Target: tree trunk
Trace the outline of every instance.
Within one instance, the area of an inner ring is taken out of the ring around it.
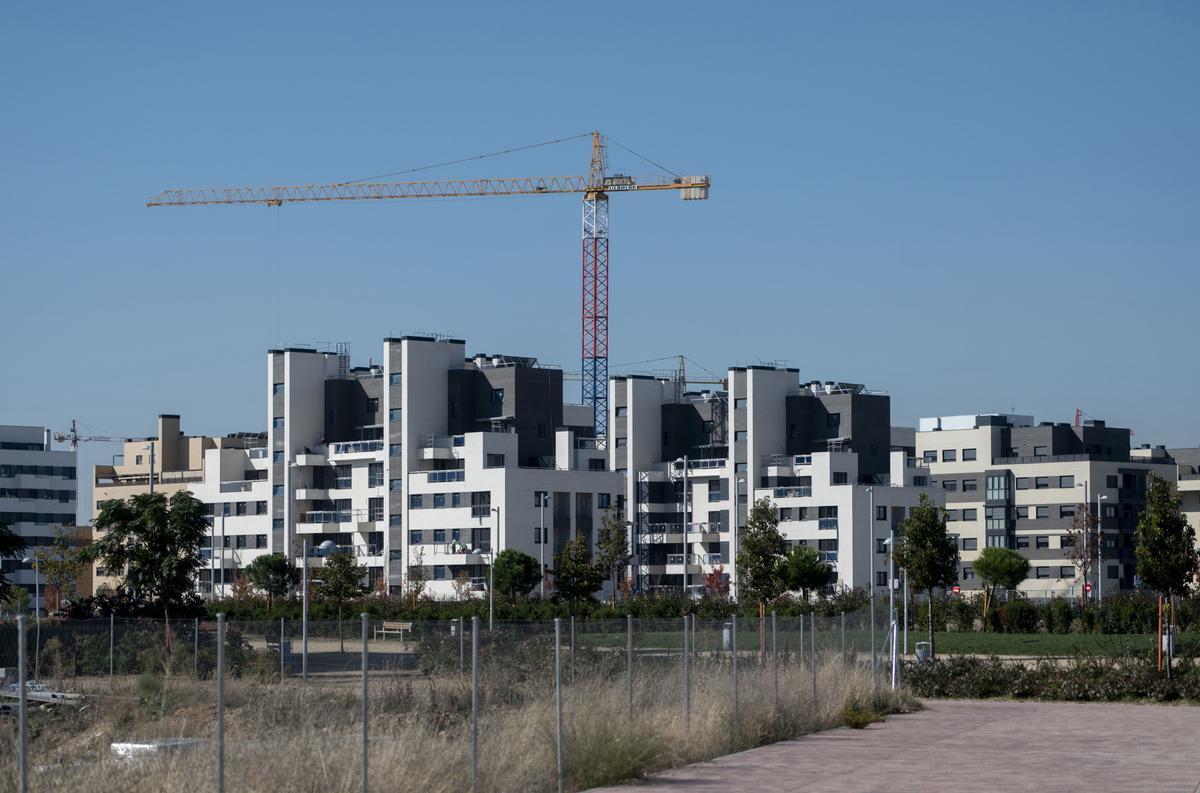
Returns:
[[[172,649],[172,643],[169,622],[169,608],[166,599],[164,598],[163,603],[164,617],[165,645],[168,656]]]
[[[930,657],[932,661],[935,657],[934,629],[933,622],[933,588],[927,590],[928,601],[927,605],[928,625],[928,632],[930,647]]]

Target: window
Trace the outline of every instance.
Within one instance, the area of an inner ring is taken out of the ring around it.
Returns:
[[[1059,507],[1060,518],[1073,518],[1076,513],[1076,509],[1074,505],[1063,505]]]
[[[1008,527],[1008,519],[1006,507],[987,507],[985,510],[985,529],[992,531],[1007,531]]]
[[[942,481],[942,486],[945,491],[956,491],[958,482],[953,479],[947,479]]]
[[[272,387],[272,392],[274,396],[284,395],[285,391],[285,383],[274,383]]]
[[[350,488],[352,484],[352,469],[350,465],[337,465],[335,468],[335,478],[334,489],[343,489]]]
[[[397,456],[401,456],[402,445],[398,443],[389,444],[388,450],[389,452],[389,456],[395,457]]]
[[[838,518],[838,507],[834,505],[832,506],[818,506],[818,518]]]
[[[1050,578],[1050,568],[1046,566],[1040,566],[1036,568],[1036,577],[1039,579],[1046,579]]]
[[[1107,565],[1106,568],[1107,578],[1119,578],[1119,566],[1115,565]]]
[[[607,470],[607,462],[602,458],[592,458],[588,460],[588,471],[603,471]]]
[[[1075,578],[1075,568],[1072,566],[1061,566],[1059,572],[1059,578]]]
[[[382,521],[384,512],[383,497],[371,497],[368,501],[368,521]]]
[[[284,526],[284,522],[282,518],[276,518],[272,520],[272,529],[276,531],[283,530]]]
[[[628,445],[628,437],[617,437],[616,440],[616,448],[626,448]]]
[[[1049,506],[1036,506],[1035,519],[1045,519],[1049,518]]]
[[[1109,488],[1114,489],[1118,487],[1118,475],[1107,475],[1106,480],[1106,486]]]
[[[1016,539],[1016,549],[1029,549],[1029,536],[1018,536]]]
[[[368,487],[379,487],[383,485],[383,480],[384,476],[382,463],[370,463],[368,469]]]
[[[1026,490],[1030,488],[1030,481],[1028,477],[1020,477],[1016,479],[1016,490]]]
[[[829,413],[827,417],[827,428],[839,428],[841,421],[841,413]]]
[[[273,463],[281,463],[285,462],[285,453],[282,451],[274,451],[272,457]]]
[[[409,501],[409,509],[418,509],[423,508],[423,494],[410,494]]]
[[[848,484],[848,472],[833,472],[832,477],[832,485],[843,485]]]
[[[987,500],[1007,500],[1009,496],[1009,488],[1006,474],[987,476],[986,489],[986,496]]]
[[[262,515],[267,514],[267,501],[256,501],[255,504],[255,515]]]
[[[876,571],[876,579],[875,583],[877,587],[886,587],[888,583],[887,579],[888,575],[887,571]]]
[[[945,518],[947,522],[955,522],[959,520],[959,510],[945,510]]]
[[[402,414],[402,410],[399,408],[391,408],[388,412],[389,421],[400,421]]]
[[[272,488],[272,496],[283,496],[284,492],[283,485],[276,484]]]
[[[748,398],[736,398],[734,406],[736,410],[743,410],[747,409],[748,403]]]
[[[503,454],[487,453],[486,458],[485,467],[492,468],[500,468],[505,466],[505,457]]]
[[[961,550],[977,550],[977,538],[961,538]]]
[[[402,479],[390,479],[389,482],[389,490],[395,492],[399,492],[402,487]]]
[[[423,532],[420,530],[410,530],[409,537],[409,543],[416,545],[423,544]]]
[[[608,509],[611,505],[611,494],[607,493],[597,493],[597,507],[600,509]]]
[[[876,538],[876,553],[881,554],[886,554],[888,550],[887,540],[884,538]]]
[[[267,535],[263,534],[256,534],[255,537],[255,549],[263,549],[268,548]]]
[[[923,458],[926,463],[933,463],[937,462],[937,454],[936,450],[924,452]]]
[[[1048,447],[1044,446],[1034,446],[1034,457],[1043,457],[1048,456]]]
[[[543,528],[539,526],[533,528],[534,540],[534,544],[542,544],[543,540]]]
[[[1074,547],[1074,543],[1075,537],[1068,535],[1064,535],[1060,537],[1060,548],[1066,549]]]
[[[986,547],[1007,547],[1007,539],[1005,535],[995,534],[989,534],[986,538]]]
[[[1071,488],[1075,486],[1074,475],[1059,476],[1059,488]]]
[[[462,503],[461,494],[460,492],[455,492],[451,494],[451,508],[461,507]]]
[[[1050,481],[1049,477],[1035,477],[1035,489],[1048,489],[1050,486]]]
[[[748,437],[748,432],[745,430],[736,430],[735,433],[735,441],[746,441]]]
[[[977,520],[977,509],[973,508],[963,509],[962,514],[962,520],[967,521],[973,521]]]
[[[272,421],[272,427],[275,429],[282,429],[284,426],[284,417],[274,417]],[[140,462],[140,455],[139,460]]]
[[[235,543],[234,547],[237,549],[244,549],[247,547],[248,539],[248,535],[235,535]]]
[[[1049,541],[1049,536],[1045,535],[1040,535],[1035,537],[1035,545],[1037,549],[1048,549],[1050,544]]]
[[[446,499],[444,493],[434,493],[433,496],[433,508],[444,508],[446,504]]]
[[[616,406],[615,413],[616,417],[626,417],[628,414],[628,410],[627,406]]]
[[[942,462],[957,462],[957,451],[953,449],[947,449],[942,451]]]
[[[837,539],[820,539],[818,542],[818,551],[838,551],[838,543]]]
[[[433,568],[433,580],[437,581],[446,580],[447,567],[443,565],[435,565]]]
[[[887,520],[888,515],[886,506],[876,506],[875,511],[875,520]]]
[[[402,516],[398,514],[390,515],[388,522],[390,527],[400,527],[402,524]]]
[[[735,465],[735,473],[748,473],[748,464],[745,462],[736,462]]]
[[[913,480],[913,487],[927,487],[929,484],[929,480],[928,476],[922,475],[914,475]]]
[[[977,491],[977,479],[963,479],[962,482],[962,491]]]
[[[962,568],[961,579],[964,581],[976,580],[976,575],[972,567],[965,566]]]
[[[1015,517],[1019,519],[1029,519],[1029,507],[1025,506],[1015,507]]]
[[[135,464],[139,465],[143,463],[143,456],[139,454],[135,456]]]
[[[402,372],[393,372],[389,374],[389,385],[398,385],[402,383]]]
[[[1104,504],[1104,518],[1115,518],[1117,515],[1117,506],[1114,504]]]
[[[491,404],[498,405],[503,403],[504,399],[504,389],[500,388],[494,388],[491,392]]]
[[[379,398],[367,398],[366,409],[368,414],[373,414],[379,411]]]
[[[235,514],[239,516],[243,516],[248,514],[247,507],[248,509],[248,502],[237,502],[235,506]]]
[[[433,543],[446,543],[446,533],[445,529],[433,529]]]
[[[975,461],[977,458],[977,450],[974,448],[964,448],[962,451],[962,461]]]

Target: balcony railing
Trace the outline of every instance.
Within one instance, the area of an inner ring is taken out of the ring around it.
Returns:
[[[838,562],[838,551],[819,551],[818,554],[819,560],[823,562],[834,563]]]
[[[224,481],[220,483],[220,492],[224,493],[245,492],[250,492],[254,481],[263,481],[261,480],[234,480],[230,481]]]
[[[820,518],[818,521],[818,529],[838,529],[838,518]]]
[[[492,507],[489,505],[473,505],[471,508],[471,516],[474,518],[486,518],[492,514]]]
[[[642,533],[663,534],[684,534],[684,523],[652,523],[647,525]],[[688,523],[687,533],[718,533],[724,530],[719,522]]]
[[[681,565],[685,563],[685,557],[687,565],[709,565],[722,564],[726,563],[726,556],[720,553],[701,553],[699,554],[667,554],[665,562],[669,565]]]
[[[341,442],[334,443],[330,445],[331,454],[336,455],[374,452],[383,450],[383,440],[365,440],[363,441]]]
[[[268,457],[269,451],[267,447],[256,447],[248,449],[248,456],[252,459],[264,459]]]
[[[597,443],[595,438],[574,438],[574,448],[578,450],[593,450],[597,449]]]
[[[808,466],[812,465],[812,454],[807,455],[795,455],[793,458],[793,465],[798,466]]]
[[[724,468],[728,462],[724,459],[688,459],[687,464],[687,470],[706,469],[715,469]],[[682,461],[675,461],[671,464],[677,470],[682,468]]]
[[[773,494],[775,498],[812,497],[812,486],[792,486],[786,487],[775,488]]]
[[[462,435],[444,435],[428,434],[421,437],[420,448],[443,448],[447,449],[465,446],[465,437]]]
[[[299,522],[309,524],[332,524],[361,522],[367,520],[367,510],[319,510],[302,513]]]
[[[463,482],[465,478],[465,472],[462,470],[447,470],[445,471],[435,471],[427,473],[427,483]]]

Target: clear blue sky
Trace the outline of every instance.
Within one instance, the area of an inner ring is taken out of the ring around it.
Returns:
[[[0,63],[6,76],[0,137],[0,240],[4,317],[0,422],[64,426],[75,416],[99,433],[147,434],[157,412],[181,413],[190,433],[265,428],[264,350],[273,342],[350,341],[357,361],[378,355],[385,335],[437,329],[465,337],[471,350],[528,354],[572,368],[578,361],[579,201],[574,197],[284,207],[279,211],[280,311],[277,334],[268,328],[268,210],[261,208],[148,209],[143,199],[165,187],[277,184],[351,179],[598,129],[678,172],[712,174],[712,200],[686,203],[662,194],[616,196],[612,203],[612,362],[618,364],[682,352],[710,369],[757,360],[787,360],[807,378],[852,380],[890,391],[897,424],[925,415],[1014,409],[1069,421],[1075,408],[1136,430],[1135,441],[1199,445],[1196,300],[1200,233],[1200,12],[1193,3],[811,3],[764,6],[697,3],[507,4],[200,4],[6,4],[0,12]],[[584,172],[588,151],[583,140],[429,174],[497,176]],[[637,174],[653,170],[613,148],[614,168]],[[82,455],[85,466],[115,450],[93,445]]]

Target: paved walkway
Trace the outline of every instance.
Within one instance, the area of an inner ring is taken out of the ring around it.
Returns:
[[[708,793],[738,791],[761,793],[889,793],[961,791],[972,793],[1025,793],[1033,791],[1196,793],[1200,788],[1200,707],[1161,705],[936,700],[927,702],[925,711],[897,716],[863,730],[838,729],[745,752],[661,774],[641,783],[602,789],[611,793]]]

